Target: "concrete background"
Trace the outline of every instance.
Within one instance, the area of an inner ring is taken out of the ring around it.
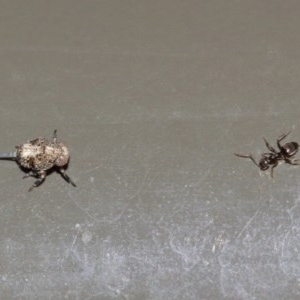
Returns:
[[[1,151],[9,151],[23,142],[40,136],[51,137],[54,129],[58,129],[58,138],[68,143],[72,153],[68,173],[79,186],[74,188],[53,172],[39,189],[27,192],[34,179],[22,179],[23,173],[14,162],[1,161],[0,176],[0,287],[1,299],[134,299],[300,299],[300,167],[281,165],[275,169],[275,180],[271,179],[268,172],[261,172],[252,162],[234,157],[233,152],[253,153],[257,159],[266,150],[262,139],[263,135],[273,144],[281,133],[294,129],[286,140],[300,141],[300,1],[192,1],[171,0],[135,1],[0,1],[0,103]]]

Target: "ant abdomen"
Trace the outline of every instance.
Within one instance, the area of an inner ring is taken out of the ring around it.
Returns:
[[[296,142],[290,142],[288,143],[287,143],[281,147],[281,149],[285,156],[290,157],[294,156],[298,151],[299,147],[299,144]]]

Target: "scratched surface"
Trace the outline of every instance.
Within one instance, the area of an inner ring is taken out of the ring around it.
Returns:
[[[68,173],[79,186],[75,189],[55,173],[50,174],[39,189],[27,193],[33,179],[22,179],[23,173],[14,162],[1,161],[0,176],[0,299],[118,299],[123,300],[208,299],[300,299],[300,168],[286,165],[277,166],[274,181],[249,161],[234,157],[233,152],[252,153],[257,159],[265,150],[262,135],[273,145],[279,135],[293,128],[288,140],[300,141],[300,52],[299,19],[300,3],[296,1],[168,1],[65,1],[3,1],[0,5],[0,101],[1,151],[12,151],[16,145],[39,136],[51,137],[54,129],[58,129],[58,138],[68,144],[71,150],[71,160]]]

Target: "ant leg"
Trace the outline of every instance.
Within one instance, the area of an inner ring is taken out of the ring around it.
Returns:
[[[273,166],[272,164],[271,171],[271,177],[273,180],[274,176],[274,170],[273,172],[274,168],[278,165],[278,162],[276,162]]]
[[[277,141],[277,145],[279,149],[282,149],[282,147],[280,143],[280,141],[281,141],[287,136],[291,133],[291,130],[287,132],[288,133],[282,134],[282,135],[278,137]]]
[[[269,144],[267,140],[263,137],[263,139],[267,147],[271,152],[276,153],[278,152]]]
[[[67,182],[71,184],[75,187],[76,187],[76,185],[73,181],[66,173],[64,168],[60,168],[59,171],[62,176]]]
[[[32,189],[37,187],[41,185],[45,180],[46,176],[46,172],[44,171],[36,172],[30,171],[29,173],[22,177],[24,178],[31,177],[29,176],[38,177],[38,178],[34,183],[29,189],[28,191],[29,193]]]
[[[57,143],[57,130],[54,130],[53,139],[53,143]]]
[[[235,156],[242,158],[248,158],[252,160],[256,166],[260,168],[259,164],[255,161],[252,155],[252,154],[245,155],[241,154],[234,153]]]
[[[285,158],[285,162],[292,165],[300,165],[300,160],[298,159],[292,159],[294,160],[287,158]]]

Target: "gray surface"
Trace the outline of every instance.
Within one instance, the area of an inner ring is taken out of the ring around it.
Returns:
[[[22,180],[22,173],[16,164],[1,160],[0,179],[1,194],[0,209],[0,285],[1,299],[232,299],[299,299],[300,257],[300,169],[282,164],[275,171],[275,181],[250,162],[233,157],[233,152],[252,153],[258,158],[265,149],[261,136],[265,135],[272,144],[280,134],[294,127],[290,140],[300,141],[300,37],[299,1],[78,1],[2,1],[0,5],[1,151],[8,151],[26,140],[40,136],[50,137],[56,127],[60,139],[68,142],[73,156],[67,173],[79,184],[76,189],[64,182],[58,174],[52,173],[40,188],[30,193],[26,192],[34,179]]]

